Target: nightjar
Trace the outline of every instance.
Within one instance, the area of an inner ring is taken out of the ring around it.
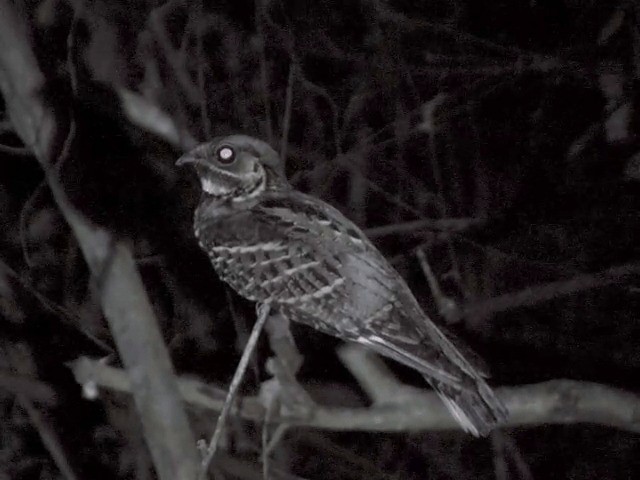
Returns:
[[[177,165],[191,164],[198,174],[203,194],[195,213],[194,230],[201,247],[209,256],[218,275],[243,297],[258,303],[268,302],[281,315],[347,341],[356,342],[420,372],[437,393],[464,430],[475,435],[484,435],[507,418],[507,409],[485,382],[482,373],[474,368],[422,310],[406,283],[357,226],[325,202],[295,190],[287,182],[278,154],[267,143],[245,135],[231,135],[200,145],[179,159]]]

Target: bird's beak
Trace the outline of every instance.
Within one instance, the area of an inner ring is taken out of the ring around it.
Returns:
[[[176,161],[175,165],[180,166],[185,166],[183,165],[198,163],[198,158],[197,158],[190,152],[183,155]]]

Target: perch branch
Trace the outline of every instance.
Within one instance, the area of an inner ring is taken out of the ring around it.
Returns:
[[[552,380],[536,384],[497,388],[498,395],[505,400],[511,414],[505,427],[534,426],[549,424],[567,424],[590,423],[613,427],[632,432],[640,432],[640,396],[601,384],[569,380]],[[452,430],[459,428],[435,393],[416,389],[416,393],[403,395],[402,402],[363,408],[318,407],[308,417],[274,416],[272,422],[287,422],[293,426],[302,426],[335,431],[375,431],[398,432],[429,430],[433,431]],[[98,386],[111,390],[125,393],[130,391],[130,382],[123,371],[87,358],[82,358],[70,364],[76,379],[80,383],[95,382]],[[224,402],[225,392],[193,379],[179,379],[179,387],[183,399],[192,406],[220,412]],[[232,408],[230,413],[247,420],[262,423],[265,419],[265,410],[258,397],[244,397],[240,405]]]
[[[364,348],[357,345],[348,345],[346,344],[338,349],[337,353],[340,360],[349,370],[356,379],[361,387],[367,395],[377,405],[387,405],[392,403],[399,398],[399,393],[408,388],[399,381],[386,366],[381,358]]]

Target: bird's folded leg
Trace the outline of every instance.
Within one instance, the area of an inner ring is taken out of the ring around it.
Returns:
[[[269,337],[270,345],[275,355],[268,359],[266,366],[272,378],[262,383],[261,396],[266,406],[272,407],[272,402],[278,400],[281,404],[281,414],[308,417],[315,406],[313,401],[296,379],[296,375],[302,363],[303,359],[296,346],[289,327],[289,320],[277,313],[272,313],[268,319],[265,327]]]
[[[263,405],[267,411],[278,412],[277,416],[286,418],[305,419],[309,418],[315,409],[316,405],[308,394],[300,384],[281,369],[281,364],[276,357],[271,357],[267,362],[267,371],[274,376],[261,384],[259,396]]]
[[[265,328],[269,337],[270,346],[282,368],[294,379],[302,364],[303,358],[297,348],[293,337],[290,330],[290,321],[282,315],[276,312],[272,312],[267,320]]]

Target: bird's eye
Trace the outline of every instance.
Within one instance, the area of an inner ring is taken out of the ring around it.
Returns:
[[[219,147],[216,151],[215,155],[218,162],[223,165],[230,165],[234,162],[236,158],[236,154],[235,150],[231,147],[227,145],[224,145]]]

